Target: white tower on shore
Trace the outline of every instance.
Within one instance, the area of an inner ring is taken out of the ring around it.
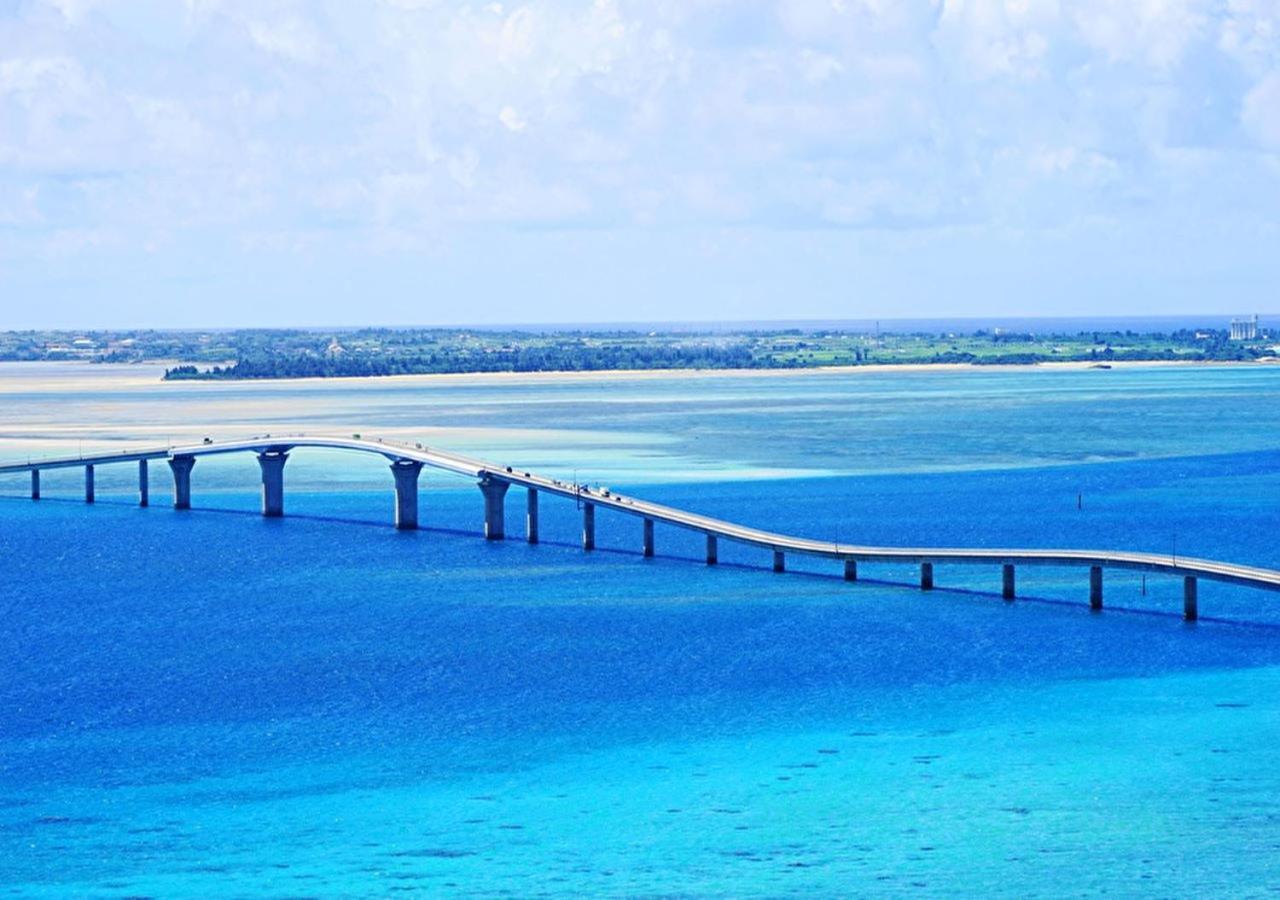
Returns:
[[[1256,314],[1249,318],[1232,319],[1230,326],[1230,339],[1234,341],[1253,340],[1258,337],[1258,318]]]

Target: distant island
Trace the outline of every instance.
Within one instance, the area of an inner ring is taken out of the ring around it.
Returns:
[[[388,376],[405,374],[704,369],[778,369],[907,364],[1011,365],[1050,362],[1191,361],[1249,361],[1277,356],[1279,337],[1255,326],[1246,333],[1211,327],[1157,333],[1104,330],[1052,335],[981,328],[970,333],[934,332],[886,333],[833,329],[744,330],[740,331],[518,330],[384,328],[339,330],[249,329],[218,331],[32,331],[0,333],[0,360],[76,360],[107,363],[177,361],[163,374],[166,380],[197,380]]]

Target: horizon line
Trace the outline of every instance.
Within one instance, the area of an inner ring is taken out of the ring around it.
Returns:
[[[16,328],[0,326],[0,334],[35,332],[85,332],[136,331],[175,332],[294,331],[421,330],[521,331],[530,329],[571,331],[610,330],[676,330],[705,329],[712,330],[810,327],[831,328],[845,325],[876,326],[882,324],[936,323],[984,323],[982,327],[998,328],[1011,323],[1068,322],[1166,322],[1200,320],[1227,322],[1255,317],[1258,321],[1280,318],[1280,313],[1216,313],[1072,315],[981,315],[886,317],[744,319],[626,320],[469,323],[326,324],[182,326],[137,325],[53,326]]]

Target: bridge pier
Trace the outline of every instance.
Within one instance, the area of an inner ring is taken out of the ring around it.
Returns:
[[[411,460],[398,459],[389,466],[394,478],[395,502],[395,511],[394,518],[395,528],[399,530],[416,530],[419,526],[418,484],[422,463]]]
[[[538,490],[530,487],[527,491],[526,530],[527,543],[536,545],[539,541],[539,527]]]
[[[505,539],[505,495],[510,486],[508,482],[486,476],[478,485],[484,497],[484,532],[486,540],[496,541]]]
[[[655,527],[658,522],[704,534],[706,565],[718,565],[718,536],[772,552],[772,570],[786,572],[786,553],[808,554],[843,563],[843,578],[849,582],[858,581],[858,563],[864,558],[901,567],[918,564],[921,590],[933,590],[936,564],[976,564],[1001,569],[1001,594],[1007,602],[1016,599],[1017,564],[1089,569],[1089,609],[1102,611],[1105,567],[1183,577],[1184,620],[1198,622],[1198,582],[1200,578],[1280,591],[1280,570],[1131,551],[1022,549],[873,547],[808,540],[724,523],[639,500],[603,496],[584,486],[551,481],[425,447],[370,440],[337,438],[268,435],[209,446],[212,441],[160,450],[150,447],[103,454],[79,454],[0,464],[0,475],[29,475],[32,501],[41,500],[43,469],[83,470],[85,504],[95,503],[96,465],[137,462],[138,506],[149,505],[149,460],[166,459],[173,476],[173,506],[179,510],[191,509],[191,474],[198,457],[208,454],[251,453],[257,455],[262,477],[262,515],[283,515],[283,471],[289,454],[300,445],[374,453],[391,463],[396,493],[395,523],[400,530],[418,527],[418,485],[423,465],[477,475],[485,506],[484,536],[491,541],[505,538],[504,498],[513,483],[527,490],[526,532],[529,543],[537,544],[539,494],[549,490],[557,497],[574,497],[582,510],[582,546],[587,552],[596,548],[595,511],[600,502],[642,519],[642,553],[646,558],[656,555]]]
[[[283,516],[284,497],[283,482],[283,470],[289,454],[282,450],[267,450],[257,455],[262,477],[262,516],[274,518]]]
[[[194,456],[186,455],[173,456],[168,461],[174,480],[174,509],[191,509],[190,474],[196,460]]]
[[[595,549],[595,505],[589,502],[584,502],[582,508],[583,516],[582,539],[582,546],[584,551],[590,551]]]

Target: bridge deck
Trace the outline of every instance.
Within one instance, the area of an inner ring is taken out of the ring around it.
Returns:
[[[467,477],[496,480],[643,518],[754,546],[803,555],[861,562],[984,564],[1099,567],[1164,573],[1238,584],[1269,590],[1280,590],[1280,571],[1217,561],[1140,552],[1079,549],[956,548],[935,547],[884,547],[831,542],[779,534],[626,496],[607,495],[558,480],[421,445],[359,438],[270,435],[247,440],[134,450],[115,454],[69,457],[0,465],[0,474],[187,456],[192,457],[304,447],[351,450],[379,454],[390,460],[410,460]]]

